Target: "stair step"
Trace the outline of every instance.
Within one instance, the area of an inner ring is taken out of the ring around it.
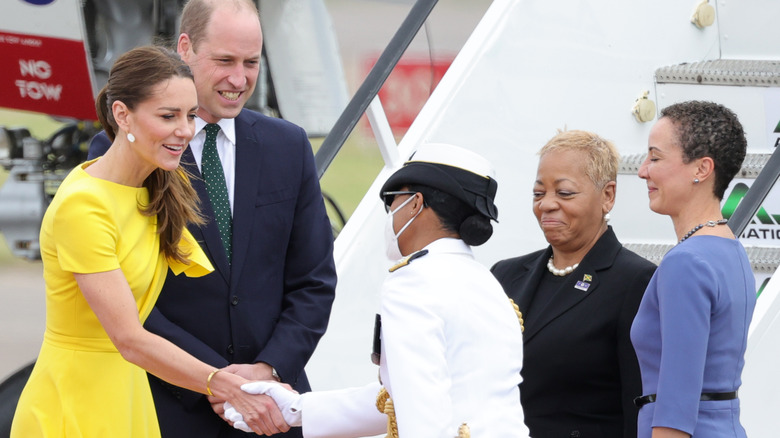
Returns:
[[[748,153],[746,156],[741,168],[735,177],[753,179],[757,177],[772,155],[768,153]],[[646,158],[646,154],[633,154],[622,157],[618,172],[620,174],[637,175],[639,168]]]
[[[687,63],[658,68],[655,72],[656,83],[689,84],[736,86],[749,86],[776,87],[780,86],[780,62],[764,60],[725,60],[720,59],[706,61]]]
[[[775,272],[780,265],[780,247],[772,247],[746,246],[745,248],[750,261],[753,272],[771,274]],[[624,243],[623,246],[652,262],[659,265],[663,257],[675,244],[641,243]]]

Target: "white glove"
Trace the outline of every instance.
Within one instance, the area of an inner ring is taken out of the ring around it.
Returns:
[[[229,402],[225,402],[223,406],[224,410],[224,414],[227,419],[233,422],[233,427],[242,431],[250,433],[254,433],[254,431],[243,421],[243,417]]]
[[[300,409],[301,399],[301,395],[295,392],[286,389],[276,382],[264,381],[255,381],[241,385],[242,390],[250,394],[263,394],[272,397],[279,408],[283,416],[285,421],[290,427],[302,426],[302,414]],[[234,421],[234,427],[238,428],[235,424]],[[247,425],[241,421],[244,426]]]

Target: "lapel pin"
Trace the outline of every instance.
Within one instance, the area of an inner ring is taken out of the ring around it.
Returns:
[[[588,282],[592,281],[592,276],[589,274],[585,274],[583,280],[583,282]]]
[[[590,285],[591,284],[583,281],[577,281],[577,282],[574,287],[577,289],[584,291],[587,291]]]

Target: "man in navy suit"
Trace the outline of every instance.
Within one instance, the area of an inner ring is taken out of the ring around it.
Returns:
[[[200,197],[203,213],[209,220],[203,227],[189,227],[216,268],[214,273],[196,280],[169,274],[157,305],[145,324],[148,329],[168,339],[207,363],[253,380],[275,379],[291,384],[299,393],[311,390],[303,369],[326,329],[335,292],[336,276],[332,255],[333,237],[322,199],[311,148],[304,130],[286,121],[265,116],[243,108],[255,87],[259,71],[262,39],[258,12],[252,0],[190,0],[183,10],[177,51],[194,72],[199,104],[196,133],[181,161],[195,177],[192,183]],[[222,401],[167,384],[150,374],[150,381],[163,437],[221,437],[246,436],[222,420]],[[207,123],[220,125],[215,140],[225,179],[232,219],[232,244],[223,245],[214,210],[220,211],[219,200],[211,198],[201,174]],[[256,404],[262,425],[256,432],[270,434],[288,429],[273,401],[263,395]],[[110,144],[102,133],[90,144],[90,158],[102,155]],[[300,436],[300,429],[293,429],[283,436]]]

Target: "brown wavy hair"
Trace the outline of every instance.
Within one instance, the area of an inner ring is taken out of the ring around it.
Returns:
[[[174,77],[193,79],[192,71],[180,58],[177,53],[159,46],[142,46],[129,51],[119,57],[111,69],[107,83],[99,93],[96,100],[96,109],[99,120],[110,140],[114,141],[118,127],[111,108],[114,102],[121,101],[132,111],[141,103],[150,98],[156,86]],[[190,254],[183,252],[178,246],[188,222],[198,225],[206,223],[200,211],[198,196],[190,183],[191,176],[180,164],[177,169],[170,171],[157,168],[144,180],[143,185],[149,192],[149,204],[138,206],[141,213],[147,216],[157,216],[157,232],[160,236],[160,250],[169,258],[186,263]]]

